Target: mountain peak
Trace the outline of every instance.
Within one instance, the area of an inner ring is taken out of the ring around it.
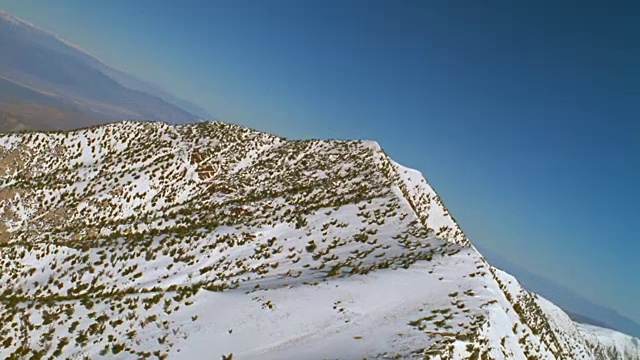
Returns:
[[[236,125],[214,122],[176,126],[165,123],[125,121],[68,132],[30,133],[0,135],[0,280],[6,285],[0,294],[3,344],[0,356],[108,357],[135,358],[145,357],[196,358],[234,355],[239,358],[399,358],[458,359],[462,358],[617,359],[622,352],[631,360],[639,359],[637,341],[605,331],[592,331],[573,322],[556,306],[521,288],[516,279],[488,264],[472,245],[422,174],[393,162],[376,142],[339,140],[289,140]]]

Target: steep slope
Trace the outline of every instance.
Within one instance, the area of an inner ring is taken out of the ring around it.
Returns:
[[[602,360],[627,359],[638,359],[640,352],[640,340],[613,330],[573,322],[566,313],[546,299],[536,296],[536,301],[544,311],[550,325],[556,330],[559,339],[569,346],[570,342],[580,347],[580,350],[591,354],[592,358]],[[575,344],[575,339],[580,339],[584,341]]]
[[[592,351],[596,359],[637,359],[640,352],[640,341],[636,338],[629,336],[619,332],[590,325],[582,324],[576,324],[578,329],[582,334],[588,346]]]
[[[81,126],[92,125],[96,123],[131,118],[168,121],[174,123],[186,123],[195,121],[199,118],[174,104],[178,102],[199,109],[193,105],[173,97],[157,88],[138,80],[134,77],[109,67],[83,50],[38,27],[0,10],[0,80],[11,83],[12,87],[3,87],[3,93],[19,100],[65,108],[71,107],[74,111],[84,113],[86,121]],[[75,128],[62,123],[39,128],[41,130]],[[38,99],[26,99],[22,97],[25,89],[38,93]]]
[[[0,357],[41,356],[143,358],[213,358],[232,353],[234,358],[297,359],[301,358],[556,359],[611,359],[622,352],[630,359],[640,359],[636,340],[577,325],[551,304],[523,290],[514,278],[490,266],[471,244],[422,175],[391,161],[376,143],[363,141],[288,141],[278,137],[218,122],[173,127],[163,123],[125,122],[70,132],[0,135],[0,282],[4,285],[0,294]]]
[[[510,261],[491,249],[484,248],[476,246],[485,258],[493,265],[508,272],[517,278],[524,288],[532,292],[543,294],[552,302],[561,308],[575,321],[615,330],[635,336],[640,336],[640,324],[636,324],[634,321],[621,315],[612,309],[596,304],[584,297],[556,283],[552,280],[537,275]]]

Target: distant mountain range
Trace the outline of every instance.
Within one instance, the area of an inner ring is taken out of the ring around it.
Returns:
[[[199,119],[212,119],[211,115],[193,103],[176,97],[158,87],[108,65],[74,45],[45,30],[0,10],[0,120],[0,131],[12,131],[28,129],[45,130],[68,129],[125,119],[161,120],[177,124],[193,122]]]

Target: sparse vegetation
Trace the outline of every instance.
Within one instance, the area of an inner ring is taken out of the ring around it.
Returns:
[[[453,280],[437,272],[436,264],[465,258],[470,253],[468,240],[450,217],[437,194],[424,188],[423,179],[408,178],[379,148],[363,141],[291,141],[233,125],[216,122],[174,127],[161,123],[124,122],[70,132],[0,134],[0,299],[0,355],[10,358],[64,357],[93,345],[102,356],[126,355],[132,358],[165,358],[179,340],[189,336],[185,328],[201,322],[201,316],[184,310],[196,306],[199,293],[237,291],[250,295],[261,312],[278,314],[282,304],[262,295],[271,287],[296,286],[320,288],[334,278],[366,275],[381,270],[413,271],[416,263],[432,267],[423,274],[444,288]],[[490,346],[483,332],[488,323],[483,309],[497,304],[497,300],[481,298],[480,288],[448,287],[440,305],[427,307],[419,318],[401,323],[424,336],[426,347],[415,352],[427,358],[435,353],[445,358],[456,340],[467,342],[469,358],[487,359]],[[513,329],[524,346],[534,351],[534,335],[558,349],[563,349],[533,298],[509,292],[505,284],[498,283],[524,328]],[[486,282],[500,277],[483,261],[455,280],[465,284]],[[336,302],[333,307],[337,318],[349,324],[354,313],[346,303]],[[365,334],[352,336],[354,340],[367,341]],[[441,216],[436,229],[430,216]]]

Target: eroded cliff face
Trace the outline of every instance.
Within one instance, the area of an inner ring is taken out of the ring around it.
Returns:
[[[521,288],[514,278],[490,266],[471,244],[423,176],[394,162],[372,141],[294,141],[219,122],[180,126],[157,123],[124,122],[70,132],[0,135],[0,283],[0,337],[2,357],[41,356],[147,358],[213,358],[231,354],[236,358],[390,358],[467,359],[639,359],[638,340],[606,330],[575,325],[560,309]]]

